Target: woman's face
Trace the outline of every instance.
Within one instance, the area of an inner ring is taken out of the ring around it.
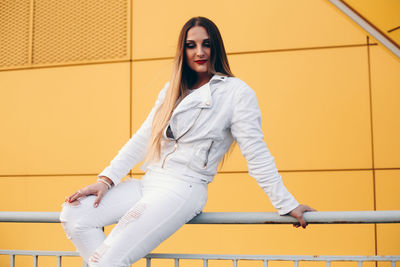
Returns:
[[[191,69],[199,74],[207,73],[208,69],[210,54],[210,43],[208,34],[205,28],[201,26],[193,26],[187,33],[187,37],[185,43],[185,48],[186,60],[187,64]]]

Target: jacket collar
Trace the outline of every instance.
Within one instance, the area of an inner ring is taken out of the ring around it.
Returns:
[[[208,83],[193,92],[183,99],[181,103],[175,109],[174,113],[178,113],[185,110],[195,107],[200,108],[212,108],[212,94],[215,88],[213,85],[219,82],[225,82],[227,79],[227,77],[222,75],[214,74]]]
[[[220,75],[218,74],[214,74],[212,78],[210,79],[210,83],[217,81],[221,81],[225,82],[227,80],[227,76]]]

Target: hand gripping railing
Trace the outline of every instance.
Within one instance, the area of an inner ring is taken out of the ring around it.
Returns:
[[[400,262],[400,256],[312,256],[246,255],[223,255],[201,254],[150,254],[146,256],[146,266],[151,267],[151,259],[174,259],[174,267],[179,267],[179,261],[183,259],[202,260],[204,267],[208,267],[208,260],[232,260],[233,267],[237,267],[238,260],[246,260],[261,261],[264,267],[267,267],[269,261],[290,261],[294,263],[294,267],[298,267],[299,261],[326,261],[326,267],[331,267],[331,262],[344,261],[354,261],[358,262],[358,267],[363,267],[363,262],[370,261],[379,262],[383,261],[387,262],[391,262],[391,267],[396,267],[396,262]],[[391,223],[400,223],[400,211],[336,211],[334,212],[308,212],[304,214],[304,218],[310,224],[356,224]],[[188,224],[290,224],[298,222],[290,216],[281,216],[272,212],[207,212],[202,213],[191,220]],[[49,223],[59,223],[59,212],[0,212],[0,222],[10,222]],[[33,266],[38,267],[38,256],[57,256],[57,267],[61,267],[61,257],[75,256],[79,256],[77,252],[51,251],[4,250],[0,250],[0,255],[10,255],[10,266],[15,267],[15,255],[29,255],[33,256]],[[87,266],[84,262],[82,266]]]

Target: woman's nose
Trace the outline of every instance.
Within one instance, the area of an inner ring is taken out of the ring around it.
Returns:
[[[203,57],[204,55],[204,51],[202,47],[199,47],[196,52],[197,56],[199,57]]]

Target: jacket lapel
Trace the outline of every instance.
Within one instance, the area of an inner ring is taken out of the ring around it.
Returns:
[[[170,124],[175,139],[178,139],[190,130],[199,116],[202,109],[207,109],[211,108],[213,104],[212,99],[212,93],[215,89],[214,84],[220,81],[223,81],[227,77],[215,75],[211,78],[210,82],[201,87],[190,94],[183,99],[174,110],[170,120]]]

